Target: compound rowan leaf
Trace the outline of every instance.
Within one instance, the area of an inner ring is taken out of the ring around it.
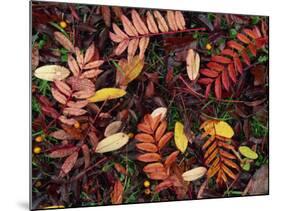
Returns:
[[[70,155],[77,150],[77,147],[75,146],[71,147],[69,147],[61,148],[51,152],[52,153],[48,154],[49,157],[54,158],[62,158]]]
[[[75,49],[71,41],[62,33],[57,31],[58,32],[54,32],[54,37],[63,47],[69,51],[73,52],[74,54],[75,50]]]
[[[111,194],[111,203],[114,204],[121,204],[123,200],[123,195],[124,189],[122,184],[119,179],[115,182],[113,190]]]
[[[56,65],[46,65],[40,67],[35,70],[34,74],[37,78],[49,81],[60,80],[62,80],[68,77],[70,73],[70,71],[66,68],[62,66]]]
[[[74,166],[77,160],[78,156],[78,152],[76,150],[75,152],[68,157],[67,157],[62,166],[61,169],[59,176],[59,177],[63,177],[71,171],[71,170]]]
[[[234,134],[234,132],[232,128],[229,124],[224,121],[214,120],[206,120],[201,126],[202,129],[203,127],[205,131],[211,134],[215,134],[219,136],[227,138],[231,138]]]
[[[95,150],[96,153],[103,153],[117,150],[121,148],[125,145],[126,145],[129,140],[129,136],[126,134],[121,132],[107,137],[99,142]]]
[[[188,145],[188,139],[184,131],[184,125],[182,123],[178,122],[176,122],[175,127],[174,135],[176,147],[183,153],[184,153]]]
[[[88,98],[88,101],[91,102],[99,102],[103,101],[108,100],[119,98],[125,95],[126,93],[126,91],[122,89],[114,88],[104,88],[97,91],[96,92],[92,97]]]

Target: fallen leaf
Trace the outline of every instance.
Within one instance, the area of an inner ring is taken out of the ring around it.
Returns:
[[[184,131],[184,125],[182,123],[178,122],[176,122],[175,127],[174,135],[176,147],[183,153],[184,153],[188,145],[188,140],[186,135]]]
[[[166,118],[167,110],[167,108],[165,107],[159,107],[154,110],[153,111],[151,114],[151,117],[155,118],[156,116],[161,115],[160,121],[161,121]]]
[[[93,97],[88,98],[89,102],[99,102],[103,101],[108,100],[119,98],[125,95],[126,93],[127,92],[122,89],[114,88],[104,88],[97,91],[96,92]]]
[[[58,80],[62,80],[68,77],[70,73],[70,71],[66,68],[62,66],[56,65],[44,65],[46,66],[42,66],[36,69],[34,73],[35,76],[40,79],[50,81]]]
[[[56,40],[66,49],[74,53],[75,51],[75,49],[73,45],[69,39],[62,33],[57,31],[58,32],[54,32],[54,36],[55,40]]]
[[[122,184],[119,179],[115,182],[113,190],[111,194],[111,200],[112,204],[121,204],[123,199],[123,193],[124,189]]]
[[[198,77],[200,64],[200,59],[199,54],[192,49],[189,49],[187,53],[186,60],[186,67],[188,76],[191,81],[195,80]]]
[[[198,179],[202,177],[206,174],[207,170],[205,167],[197,167],[195,168],[194,168],[183,173],[182,176],[184,181],[193,181]]]
[[[247,158],[254,160],[258,158],[258,154],[250,148],[247,146],[240,146],[239,148],[239,152],[244,156]]]
[[[77,150],[77,147],[75,146],[73,147],[71,147],[61,148],[54,151],[47,155],[50,157],[53,158],[62,158],[70,155]]]
[[[215,120],[206,120],[200,127],[200,128],[204,128],[204,130],[210,134],[210,135],[215,134],[219,136],[227,138],[231,138],[234,134],[234,132],[231,126],[227,123],[223,121]]]
[[[71,170],[74,166],[77,160],[78,156],[78,152],[77,151],[75,152],[68,157],[67,157],[62,166],[61,169],[59,176],[59,177],[63,177],[71,171]]]
[[[129,136],[127,134],[120,132],[121,133],[117,133],[108,137],[107,137],[99,142],[95,150],[95,152],[99,153],[103,153],[117,150],[121,148],[125,145],[126,145],[129,140]]]
[[[107,125],[107,127],[106,127],[104,132],[104,136],[107,137],[116,133],[119,132],[120,128],[121,130],[122,122],[120,121],[114,121]]]

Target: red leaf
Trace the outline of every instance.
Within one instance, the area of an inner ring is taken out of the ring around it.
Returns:
[[[215,94],[217,99],[221,99],[222,92],[221,81],[220,77],[219,76],[215,81]]]
[[[123,193],[124,189],[122,184],[119,179],[115,182],[114,187],[114,188],[111,194],[111,200],[112,204],[121,204],[123,199]]]
[[[262,37],[261,33],[258,27],[256,26],[254,26],[253,30],[252,30],[256,37],[258,38]]]
[[[206,85],[211,84],[213,81],[213,79],[209,78],[200,78],[198,81],[198,83]]]
[[[213,56],[211,59],[211,61],[220,63],[225,64],[231,63],[232,62],[231,59],[228,58],[223,56]]]
[[[238,39],[242,42],[246,44],[249,44],[251,42],[246,35],[242,34],[243,33],[238,33],[237,36]]]
[[[219,71],[219,72],[224,70],[224,66],[219,64],[215,62],[209,62],[208,64],[207,62],[207,67],[211,69],[213,69],[217,71]]]
[[[243,29],[243,32],[253,39],[254,39],[258,38],[256,37],[256,33],[255,33],[250,29]]]
[[[224,49],[221,53],[221,54],[233,57],[237,57],[239,55],[237,53],[230,49]]]
[[[235,57],[234,60],[234,66],[236,71],[242,74],[243,70],[242,64],[239,58],[237,57]]]
[[[267,38],[260,38],[256,39],[256,45],[257,49],[262,48],[267,42],[268,41]]]
[[[227,46],[229,46],[229,47],[237,50],[240,51],[244,49],[244,46],[240,44],[235,41],[232,40],[227,42]]]
[[[255,45],[251,43],[251,44],[248,45],[248,48],[252,55],[255,56],[256,56],[256,52],[257,50]]]
[[[244,49],[241,53],[241,55],[245,63],[249,66],[250,64],[250,59],[246,51]]]
[[[207,69],[200,69],[200,72],[201,74],[211,78],[215,78],[220,74],[218,72],[213,70]]]
[[[75,152],[68,157],[67,157],[62,166],[61,169],[59,176],[59,177],[63,177],[69,173],[74,166],[77,160],[78,156],[78,152],[77,151]]]
[[[72,135],[70,135],[63,130],[61,129],[59,130],[58,130],[49,134],[50,136],[55,138],[59,140],[65,140],[73,138],[70,136]]]
[[[231,80],[235,83],[236,83],[236,72],[233,64],[229,64],[228,67],[228,73]]]
[[[208,98],[210,93],[212,84],[208,84],[205,91],[205,97]]]
[[[85,144],[82,145],[82,150],[84,157],[84,159],[85,169],[89,167],[90,163],[90,151],[87,145]]]
[[[229,90],[230,83],[227,71],[223,71],[222,74],[221,78],[222,76],[222,83],[224,87],[228,92]]]

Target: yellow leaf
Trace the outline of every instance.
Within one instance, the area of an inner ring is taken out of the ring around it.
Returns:
[[[56,65],[47,65],[39,67],[35,70],[34,74],[37,78],[49,81],[59,80],[63,80],[63,79],[67,78],[70,73],[70,71],[66,68],[62,66]]]
[[[244,156],[247,158],[251,159],[253,160],[258,158],[258,154],[254,151],[248,147],[246,146],[240,146],[239,148],[239,152]]]
[[[194,168],[183,173],[182,176],[184,181],[193,181],[198,179],[205,175],[205,174],[207,171],[208,170],[204,167],[198,167]]]
[[[107,100],[119,98],[125,95],[126,93],[127,92],[121,89],[115,88],[104,88],[97,91],[96,92],[92,97],[88,98],[89,102],[99,102]]]
[[[142,70],[144,65],[144,59],[142,59],[138,56],[134,56],[130,61],[126,60],[123,59],[119,61],[119,67],[117,70],[116,80],[118,84],[125,86],[136,78],[138,77]]]
[[[113,135],[109,136],[106,138],[100,141],[97,146],[95,152],[99,153],[103,153],[117,150],[124,146],[128,142],[129,138],[130,137],[126,134],[121,132]]]
[[[211,135],[217,135],[226,138],[231,138],[234,134],[234,132],[231,126],[227,123],[223,121],[215,120],[207,120],[202,124],[200,128],[205,128],[203,129]]]
[[[184,153],[188,145],[188,139],[184,131],[184,127],[182,123],[178,122],[176,122],[175,127],[175,133],[174,131],[175,137],[175,143],[177,148],[183,153]]]

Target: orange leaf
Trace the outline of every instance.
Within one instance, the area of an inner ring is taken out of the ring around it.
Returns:
[[[143,170],[145,173],[149,173],[156,172],[165,171],[165,169],[162,163],[158,162],[154,163],[151,163],[146,165],[143,169]]]
[[[135,145],[137,146],[136,147],[141,150],[148,152],[157,152],[158,150],[158,149],[155,144],[149,143],[139,143]]]
[[[147,143],[153,143],[155,142],[154,138],[150,135],[145,133],[141,133],[137,134],[134,138],[139,141]]]
[[[111,194],[111,203],[114,204],[121,204],[123,200],[123,193],[124,189],[122,184],[119,179],[115,182],[114,187],[114,188]]]
[[[161,156],[157,153],[145,153],[147,154],[142,154],[137,156],[137,160],[144,162],[155,162],[160,160],[161,158]]]

